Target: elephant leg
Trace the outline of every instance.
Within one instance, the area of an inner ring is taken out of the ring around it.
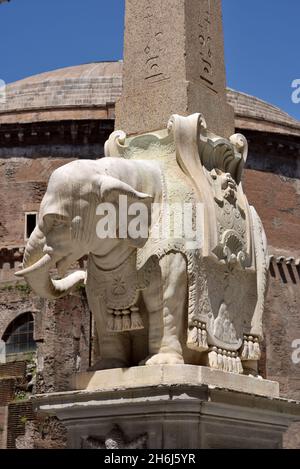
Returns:
[[[96,370],[116,368],[123,368],[129,366],[130,352],[130,338],[128,333],[110,333],[106,332],[106,325],[107,319],[105,311],[106,311],[106,307],[104,301],[99,297],[96,302],[94,299],[92,309],[95,320],[98,342],[98,347],[100,359],[91,367],[92,370]]]
[[[173,253],[165,256],[159,262],[161,273],[161,277],[153,280],[152,284],[144,293],[144,299],[149,315],[149,348],[150,358],[145,361],[145,365],[176,364],[184,364],[181,342],[187,293],[187,282],[186,261],[182,254],[178,253]]]

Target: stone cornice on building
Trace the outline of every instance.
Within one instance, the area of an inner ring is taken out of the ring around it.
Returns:
[[[271,255],[269,259],[269,268],[270,274],[273,279],[281,280],[285,284],[292,283],[295,285],[299,285],[300,281],[300,259],[292,256],[276,255]]]
[[[40,122],[58,122],[62,120],[108,120],[106,119],[114,120],[115,114],[115,107],[114,103],[103,106],[69,106],[58,108],[36,108],[33,113],[31,109],[23,110],[0,112],[0,124],[7,124],[9,125],[17,123],[22,124]]]
[[[260,155],[261,170],[270,170],[274,173],[285,173],[279,164],[279,159],[283,162],[289,163],[294,159],[300,157],[300,139],[297,135],[278,133],[273,133],[256,129],[248,129],[241,127],[236,127],[236,131],[246,135],[253,161],[253,155]],[[291,177],[298,177],[294,168],[288,176]],[[263,168],[263,161],[267,161],[268,165],[268,168]],[[256,161],[257,165],[256,170],[259,166],[259,162]],[[248,161],[248,169],[251,165],[249,161]],[[274,160],[273,156],[276,156],[276,161]]]
[[[15,123],[0,124],[0,148],[22,147],[33,145],[75,145],[98,144],[106,140],[111,132],[113,131],[114,125],[112,120],[103,118],[99,119],[84,119],[78,120],[71,116],[65,120],[58,120],[39,122]]]
[[[297,258],[290,256],[287,257],[283,255],[283,256],[270,255],[269,259],[270,263],[280,265],[284,264],[299,267],[300,265],[300,258]]]

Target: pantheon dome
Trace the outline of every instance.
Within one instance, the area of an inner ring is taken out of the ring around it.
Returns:
[[[121,60],[117,62],[100,62],[68,67],[32,76],[7,85],[6,92],[6,104],[0,104],[0,124],[27,123],[53,121],[89,119],[112,119],[115,101],[120,97],[122,88],[122,72],[123,64]],[[300,122],[296,120],[278,108],[255,97],[228,88],[227,92],[229,104],[233,106],[236,118],[236,127],[283,134],[300,136]]]

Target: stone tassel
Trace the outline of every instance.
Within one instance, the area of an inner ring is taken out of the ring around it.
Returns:
[[[236,358],[237,370],[238,374],[243,374],[243,370],[244,372],[242,364],[240,357],[238,357]]]
[[[261,352],[260,347],[259,340],[260,339],[256,338],[254,340],[254,353],[257,361],[258,360],[261,358]]]
[[[114,311],[112,310],[108,310],[107,321],[107,331],[111,332],[114,331],[115,324]]]
[[[227,356],[228,364],[228,372],[231,372],[232,374],[233,370],[233,365],[231,356],[231,352],[228,352]]]
[[[254,350],[254,344],[253,340],[254,340],[252,336],[249,336],[248,345],[248,352],[249,360],[253,360],[255,359]]]
[[[232,369],[233,373],[238,373],[238,371],[237,360],[236,355],[233,351],[231,355],[232,356],[231,361],[232,359]]]
[[[201,325],[200,323],[198,324],[197,335],[198,336],[197,343],[198,347],[201,349],[203,344],[202,343],[202,334]]]
[[[219,370],[223,370],[223,360],[222,349],[218,349],[218,368]]]
[[[244,340],[243,348],[242,353],[242,357],[241,355],[242,360],[248,360],[249,358],[248,342],[245,337]]]
[[[208,348],[207,333],[206,329],[206,325],[204,325],[206,324],[202,325],[202,334],[201,332],[202,338],[202,344],[203,348],[207,349]]]
[[[226,356],[227,354],[225,350],[223,350],[222,353],[222,359],[223,363],[222,364],[222,369],[221,367],[222,371],[228,372],[226,371],[228,371],[227,368],[227,356]]]
[[[144,327],[142,319],[139,312],[139,308],[134,306],[130,308],[131,314],[131,330],[139,330],[144,329]]]
[[[197,326],[193,326],[195,327],[190,327],[188,331],[188,337],[187,342],[189,346],[193,347],[197,347],[198,343],[198,330]]]
[[[130,310],[123,310],[122,313],[123,314],[122,321],[122,330],[125,331],[130,331],[131,329],[131,314]]]
[[[208,355],[209,361],[209,366],[212,368],[217,369],[218,367],[218,357],[217,348],[215,347],[213,347],[211,351],[210,351]]]
[[[121,332],[122,330],[122,312],[120,311],[116,311],[115,313],[114,330],[116,332]]]

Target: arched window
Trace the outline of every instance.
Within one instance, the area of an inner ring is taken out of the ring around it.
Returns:
[[[36,350],[36,344],[33,337],[33,332],[34,322],[33,317],[31,313],[26,313],[19,316],[10,324],[6,330],[5,334],[3,336],[3,340],[6,344],[6,356],[18,354],[22,354],[32,352]]]

